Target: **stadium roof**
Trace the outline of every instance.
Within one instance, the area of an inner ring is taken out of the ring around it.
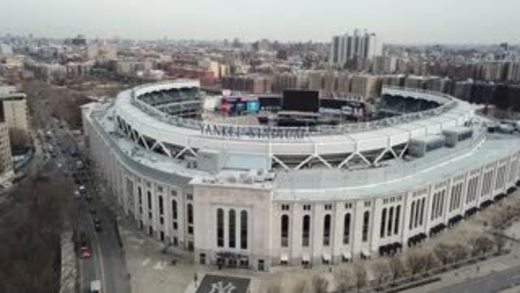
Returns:
[[[445,178],[449,178],[456,174],[482,167],[486,164],[510,154],[518,153],[520,146],[520,136],[490,135],[478,141],[473,141],[462,143],[455,149],[446,148],[435,151],[422,158],[411,161],[397,160],[390,166],[353,171],[333,169],[314,169],[300,170],[296,172],[280,172],[275,180],[276,190],[273,197],[278,200],[306,200],[313,201],[336,200],[345,200],[376,196],[383,194],[393,195],[417,189],[432,182],[441,181]]]

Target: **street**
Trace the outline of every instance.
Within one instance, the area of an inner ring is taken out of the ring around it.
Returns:
[[[507,270],[493,273],[479,278],[471,279],[455,285],[441,289],[434,292],[447,293],[483,293],[496,292],[516,286],[520,284],[520,265]]]
[[[79,259],[80,292],[90,292],[90,283],[94,280],[101,280],[102,292],[117,292],[126,293],[130,292],[129,276],[127,272],[123,251],[118,236],[116,218],[110,209],[105,206],[101,200],[101,189],[94,181],[88,165],[75,150],[79,150],[79,145],[66,126],[52,117],[44,101],[35,98],[35,121],[44,134],[42,144],[57,166],[61,170],[61,174],[74,182],[76,191],[81,184],[85,187],[85,191],[78,199],[78,207],[76,223],[74,223],[76,239],[83,232],[91,246],[92,256],[86,259]],[[94,228],[94,218],[99,218],[101,225],[101,231],[96,232]],[[85,162],[80,168],[77,164],[78,160]],[[91,213],[92,209],[96,213]]]

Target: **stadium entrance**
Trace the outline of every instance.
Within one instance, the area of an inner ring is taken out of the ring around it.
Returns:
[[[232,252],[218,252],[217,255],[217,260],[216,262],[219,269],[223,267],[232,268],[248,268],[249,266],[249,257],[246,255],[244,255]]]

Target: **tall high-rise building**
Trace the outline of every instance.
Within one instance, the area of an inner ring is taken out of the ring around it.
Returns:
[[[9,187],[11,184],[11,179],[13,179],[15,174],[13,170],[12,157],[9,134],[8,127],[6,123],[0,122],[0,185],[4,187]]]
[[[375,56],[381,54],[381,49],[377,41],[376,34],[365,31],[361,34],[356,28],[352,34],[346,33],[343,35],[335,36],[332,38],[330,55],[329,60],[331,66],[338,67],[343,67],[353,61],[360,61],[370,59]]]
[[[22,144],[28,140],[29,131],[28,120],[28,111],[25,93],[19,92],[14,86],[0,86],[0,123],[4,123],[7,125],[11,139],[11,143],[16,146]]]

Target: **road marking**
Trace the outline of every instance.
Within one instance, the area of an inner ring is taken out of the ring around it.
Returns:
[[[143,267],[149,265],[147,264],[151,261],[150,258],[146,258],[142,263],[142,265]]]
[[[79,271],[80,280],[79,281],[81,290],[84,291],[85,287],[84,281],[83,270],[84,263],[81,258],[80,260]]]
[[[164,261],[159,261],[154,265],[153,269],[156,270],[163,270],[166,265]]]
[[[99,238],[96,232],[97,231],[94,231],[96,240],[96,249],[98,253],[100,270],[101,274],[101,280],[103,288],[103,292],[108,292],[106,289],[105,276],[104,265],[103,256],[101,252],[101,248]]]

